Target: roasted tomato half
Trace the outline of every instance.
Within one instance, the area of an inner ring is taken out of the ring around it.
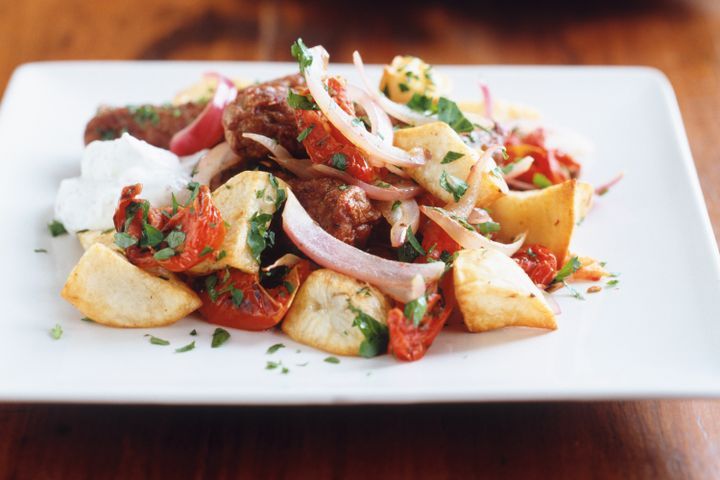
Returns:
[[[347,140],[327,119],[321,111],[314,110],[295,109],[295,116],[301,141],[313,163],[325,164],[344,171],[365,182],[372,183],[376,178],[376,172],[369,164],[364,153]],[[345,86],[337,77],[331,77],[328,81],[328,91],[339,107],[352,116],[356,115],[353,104],[347,99]],[[304,90],[301,94],[308,94]]]
[[[453,308],[445,303],[442,296],[437,292],[428,296],[426,313],[417,326],[405,316],[404,309],[396,307],[389,312],[387,320],[389,331],[389,350],[397,358],[404,361],[414,361],[422,358],[445,324]]]
[[[200,313],[208,322],[234,328],[257,331],[271,328],[281,321],[292,302],[299,286],[301,274],[307,269],[307,265],[298,265],[280,278],[274,279],[275,286],[266,288],[261,285],[259,275],[246,273],[236,269],[226,268],[200,280],[198,288],[202,302]]]
[[[528,275],[531,279],[539,288],[544,289],[551,283],[557,274],[558,269],[558,265],[556,257],[550,250],[543,246],[538,244],[534,244],[524,248],[513,255],[512,257]]]
[[[218,254],[226,233],[226,229],[219,210],[214,206],[210,192],[207,186],[191,183],[188,187],[190,191],[190,197],[184,205],[176,204],[172,207],[161,209],[151,207],[148,201],[135,198],[142,192],[142,185],[138,184],[124,187],[118,206],[113,218],[116,231],[116,244],[124,249],[129,261],[145,270],[154,270],[161,268],[174,272],[186,271],[204,260]]]

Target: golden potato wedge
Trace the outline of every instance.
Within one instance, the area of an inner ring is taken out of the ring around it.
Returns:
[[[420,167],[407,170],[414,180],[436,197],[446,202],[453,201],[453,195],[441,186],[440,179],[443,172],[463,181],[467,180],[471,168],[478,159],[478,153],[473,149],[464,143],[460,136],[447,124],[442,121],[396,131],[394,138],[394,143],[397,147],[407,150],[417,147],[424,149],[429,156],[425,164]],[[507,192],[507,186],[502,178],[490,172],[483,174],[481,190],[477,203],[478,207],[485,207]],[[441,163],[449,152],[454,152],[463,156],[449,163]]]
[[[432,67],[419,58],[411,56],[395,56],[390,64],[384,67],[380,83],[380,89],[392,100],[399,103],[407,103],[415,93],[435,98],[449,94],[450,80],[440,73],[433,71]]]
[[[392,303],[386,296],[372,286],[331,270],[322,269],[313,272],[301,286],[293,303],[282,324],[282,330],[295,341],[338,355],[359,356],[360,345],[365,339],[361,331],[352,325],[356,315],[350,306],[361,310],[384,325]]]
[[[510,242],[520,233],[527,232],[525,244],[541,244],[554,253],[560,263],[565,259],[576,224],[587,211],[592,200],[592,187],[587,184],[573,180],[543,189],[523,192],[511,192],[494,202],[490,207],[491,214],[494,220],[502,226],[496,237],[503,242]]]
[[[283,180],[273,177],[268,172],[254,171],[244,171],[233,177],[213,192],[213,201],[220,212],[224,221],[230,225],[221,249],[216,252],[211,259],[202,262],[191,269],[189,273],[201,275],[229,266],[250,273],[258,273],[259,266],[247,242],[252,217],[257,213],[262,214],[274,214],[276,210],[275,202],[278,197],[278,189],[282,189],[286,196],[288,186]],[[226,252],[224,258],[216,260],[222,251]],[[278,188],[273,185],[271,179],[277,182]]]
[[[461,250],[454,262],[453,277],[456,300],[467,328],[473,332],[480,332],[508,326],[519,326],[552,329],[556,329],[556,321],[553,313],[540,291],[517,263],[509,257],[496,251],[487,249]]]
[[[77,235],[79,242],[84,250],[88,250],[94,243],[101,243],[115,250],[121,250],[114,244],[114,238],[115,230],[110,231],[94,230],[85,230],[87,231],[78,232]]]
[[[116,327],[138,327],[149,328],[171,324],[181,319],[200,307],[202,301],[191,289],[171,275],[165,279],[151,274],[128,262],[124,256],[101,243],[95,243],[86,251],[70,274],[60,295],[88,317],[101,324]]]

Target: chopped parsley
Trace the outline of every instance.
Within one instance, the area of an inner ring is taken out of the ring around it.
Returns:
[[[138,239],[132,235],[123,232],[119,232],[114,234],[114,242],[120,249],[125,249],[138,243]]]
[[[244,295],[243,291],[236,288],[232,285],[229,286],[229,291],[231,295],[231,300],[234,306],[236,307],[240,307],[244,299]]]
[[[163,236],[162,232],[155,227],[148,223],[143,220],[142,235],[138,246],[145,247],[155,247],[163,241]]]
[[[409,91],[410,89],[408,85],[404,83],[399,83],[398,86],[399,90],[404,93],[405,92]]]
[[[281,188],[277,179],[273,174],[269,174],[269,181],[275,192],[275,200],[274,204],[277,211],[280,207],[286,199],[287,195],[285,190]]]
[[[303,142],[308,136],[312,131],[315,125],[311,125],[303,130],[297,137],[297,141],[299,142]]]
[[[215,250],[210,246],[205,246],[200,253],[201,258],[202,257],[207,255],[213,252]]]
[[[446,123],[458,133],[464,133],[474,131],[474,126],[463,114],[456,103],[444,97],[440,97],[437,107],[439,120]]]
[[[35,250],[34,248],[34,253],[48,253],[48,251],[46,249],[42,248],[36,248]]]
[[[415,326],[419,326],[420,323],[426,312],[428,307],[427,302],[427,295],[423,295],[418,298],[409,302],[405,305],[404,312],[405,317],[412,321]]]
[[[564,282],[566,278],[573,274],[582,266],[577,256],[574,256],[564,264],[562,268],[558,271],[552,283],[557,283]]]
[[[339,364],[340,362],[340,361],[337,357],[333,356],[328,356],[330,357],[326,357],[323,361],[327,363],[334,364]]]
[[[190,351],[194,349],[195,347],[195,341],[192,341],[192,342],[186,345],[175,350],[176,353],[182,353]]]
[[[298,61],[299,67],[301,72],[304,72],[307,67],[311,65],[313,61],[313,57],[308,48],[303,42],[302,38],[298,38],[291,46],[290,52],[293,57]]]
[[[293,91],[289,91],[287,99],[287,102],[290,107],[294,109],[307,110],[318,110],[319,108],[312,98],[308,95],[303,95],[297,94]]]
[[[91,323],[95,323],[94,320],[89,317],[85,317],[81,318],[81,321],[83,321]]]
[[[176,255],[176,253],[174,249],[167,247],[156,252],[153,256],[154,259],[162,261],[163,260],[167,260],[172,257]]]
[[[198,334],[196,330],[197,329],[193,329],[190,333],[191,336],[197,336]]]
[[[266,354],[272,354],[278,351],[279,349],[284,348],[285,348],[285,345],[281,343],[278,343],[273,345],[267,349]]]
[[[480,223],[476,225],[476,229],[482,234],[487,235],[487,234],[500,231],[501,228],[499,223],[491,221]]]
[[[353,305],[348,298],[348,309],[356,315],[351,326],[357,327],[361,331],[365,338],[361,344],[359,350],[359,354],[364,357],[368,358],[376,356],[386,352],[388,343],[389,336],[388,327]]]
[[[344,172],[347,168],[347,158],[345,154],[339,152],[332,155],[331,159],[331,163],[333,167]]]
[[[615,288],[618,286],[619,282],[619,280],[617,279],[611,279],[613,280],[609,280],[606,284],[606,288]]]
[[[225,250],[221,250],[218,254],[216,258],[217,261],[221,260],[226,257],[227,253]]]
[[[149,337],[149,340],[151,344],[165,346],[170,345],[170,342],[166,340],[147,334],[149,335],[144,335]]]
[[[532,181],[535,186],[541,189],[543,189],[549,187],[553,185],[551,181],[544,175],[541,173],[535,173],[533,176]]]
[[[283,285],[288,291],[291,294],[295,291],[296,287],[292,283],[288,281],[284,281],[283,284]]]
[[[50,336],[55,340],[56,340],[60,339],[63,333],[63,330],[60,324],[55,324],[55,325],[50,331]]]
[[[399,200],[395,200],[397,201],[394,201],[391,207],[391,210],[394,211],[401,206],[401,202]]]
[[[166,236],[165,240],[170,248],[174,249],[178,247],[184,243],[186,239],[186,234],[179,230],[173,230]]]
[[[137,123],[142,124],[148,121],[154,125],[158,125],[160,118],[155,108],[151,105],[142,105],[140,106],[127,106],[129,112]]]
[[[68,233],[64,225],[60,222],[54,219],[48,226],[49,231],[52,237],[57,237]]]
[[[213,303],[216,303],[219,294],[215,288],[218,280],[217,276],[214,274],[205,278],[204,283],[205,290]]]
[[[422,113],[429,114],[435,113],[436,109],[432,98],[418,93],[414,93],[411,98],[406,105],[411,109]]]
[[[448,192],[452,194],[455,202],[458,202],[464,194],[468,188],[467,183],[451,175],[447,174],[444,170],[441,174],[439,181],[441,187]]]
[[[409,225],[406,234],[406,241],[398,248],[398,260],[404,262],[411,263],[418,257],[426,255],[426,253],[412,231],[412,229]]]
[[[273,246],[275,237],[274,232],[268,230],[269,224],[272,219],[272,214],[256,212],[250,219],[250,231],[248,232],[247,243],[256,262],[260,264],[260,257],[265,248]]]
[[[446,164],[451,163],[463,157],[465,155],[464,154],[457,152],[452,151],[448,151],[441,162],[441,164]]]
[[[267,361],[265,369],[268,370],[272,370],[278,368],[280,365],[281,367],[281,362]]]
[[[222,328],[216,328],[214,332],[213,331],[211,346],[213,348],[217,348],[224,344],[230,337],[230,333]]]

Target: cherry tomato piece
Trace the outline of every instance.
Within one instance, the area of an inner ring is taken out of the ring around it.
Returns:
[[[528,275],[531,279],[539,288],[544,289],[550,284],[557,274],[558,269],[558,265],[556,257],[550,250],[543,246],[538,244],[534,244],[524,248],[513,255],[512,257]]]
[[[429,295],[427,312],[417,327],[404,314],[403,309],[396,307],[389,312],[387,320],[389,331],[389,350],[397,359],[405,361],[414,361],[422,358],[443,327],[453,308],[445,303],[439,293]]]

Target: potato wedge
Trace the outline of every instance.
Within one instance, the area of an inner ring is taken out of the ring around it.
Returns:
[[[121,250],[114,244],[114,238],[115,230],[107,232],[100,230],[86,230],[88,231],[78,232],[77,235],[78,239],[83,249],[88,250],[94,243],[101,243],[115,250]]]
[[[295,341],[338,355],[357,356],[364,338],[362,332],[352,324],[356,316],[349,307],[349,302],[384,325],[391,306],[390,300],[375,288],[345,275],[326,269],[321,269],[312,273],[301,286],[293,303],[282,324],[282,330]]]
[[[557,328],[554,314],[540,291],[516,262],[509,257],[494,250],[481,249],[479,250],[461,250],[454,262],[453,277],[456,300],[467,328],[472,332],[480,332],[508,326],[520,326],[551,329]]]
[[[202,262],[191,269],[189,273],[201,275],[229,266],[248,273],[257,273],[259,269],[258,263],[253,256],[247,241],[250,230],[251,219],[255,213],[266,214],[274,214],[276,210],[275,202],[278,195],[278,189],[287,191],[288,185],[282,180],[272,176],[268,172],[254,171],[244,171],[233,177],[213,192],[213,200],[224,220],[230,225],[221,249],[215,253],[214,258]],[[218,254],[224,250],[225,256],[220,261],[216,260]],[[277,188],[271,183],[271,177],[277,181]]]
[[[407,103],[415,93],[433,98],[437,98],[448,94],[450,84],[449,79],[440,73],[433,71],[432,67],[419,58],[411,56],[395,56],[390,64],[384,67],[380,83],[380,89],[392,100],[399,103]]]
[[[478,155],[476,151],[464,143],[460,136],[448,124],[441,122],[436,122],[420,126],[397,130],[394,137],[394,145],[407,151],[417,146],[423,149],[430,155],[425,164],[420,167],[407,170],[413,179],[436,197],[445,202],[453,201],[453,195],[441,186],[440,179],[443,172],[463,181],[467,180],[471,168],[478,159]],[[476,206],[485,207],[507,192],[507,186],[502,178],[487,171],[483,176],[480,195]],[[463,156],[449,163],[441,163],[449,152],[454,152]]]
[[[592,201],[592,187],[585,183],[571,180],[544,189],[524,192],[511,192],[494,202],[489,208],[494,221],[500,222],[501,228],[496,237],[503,242],[510,242],[519,234],[527,232],[526,244],[541,244],[554,253],[559,262],[563,262],[567,255],[574,229],[577,223],[587,211]]]
[[[150,328],[171,324],[181,319],[200,307],[202,301],[192,290],[174,276],[170,276],[166,279],[155,276],[133,265],[121,254],[101,243],[95,243],[86,251],[70,274],[60,295],[86,316],[103,325],[118,327]]]

